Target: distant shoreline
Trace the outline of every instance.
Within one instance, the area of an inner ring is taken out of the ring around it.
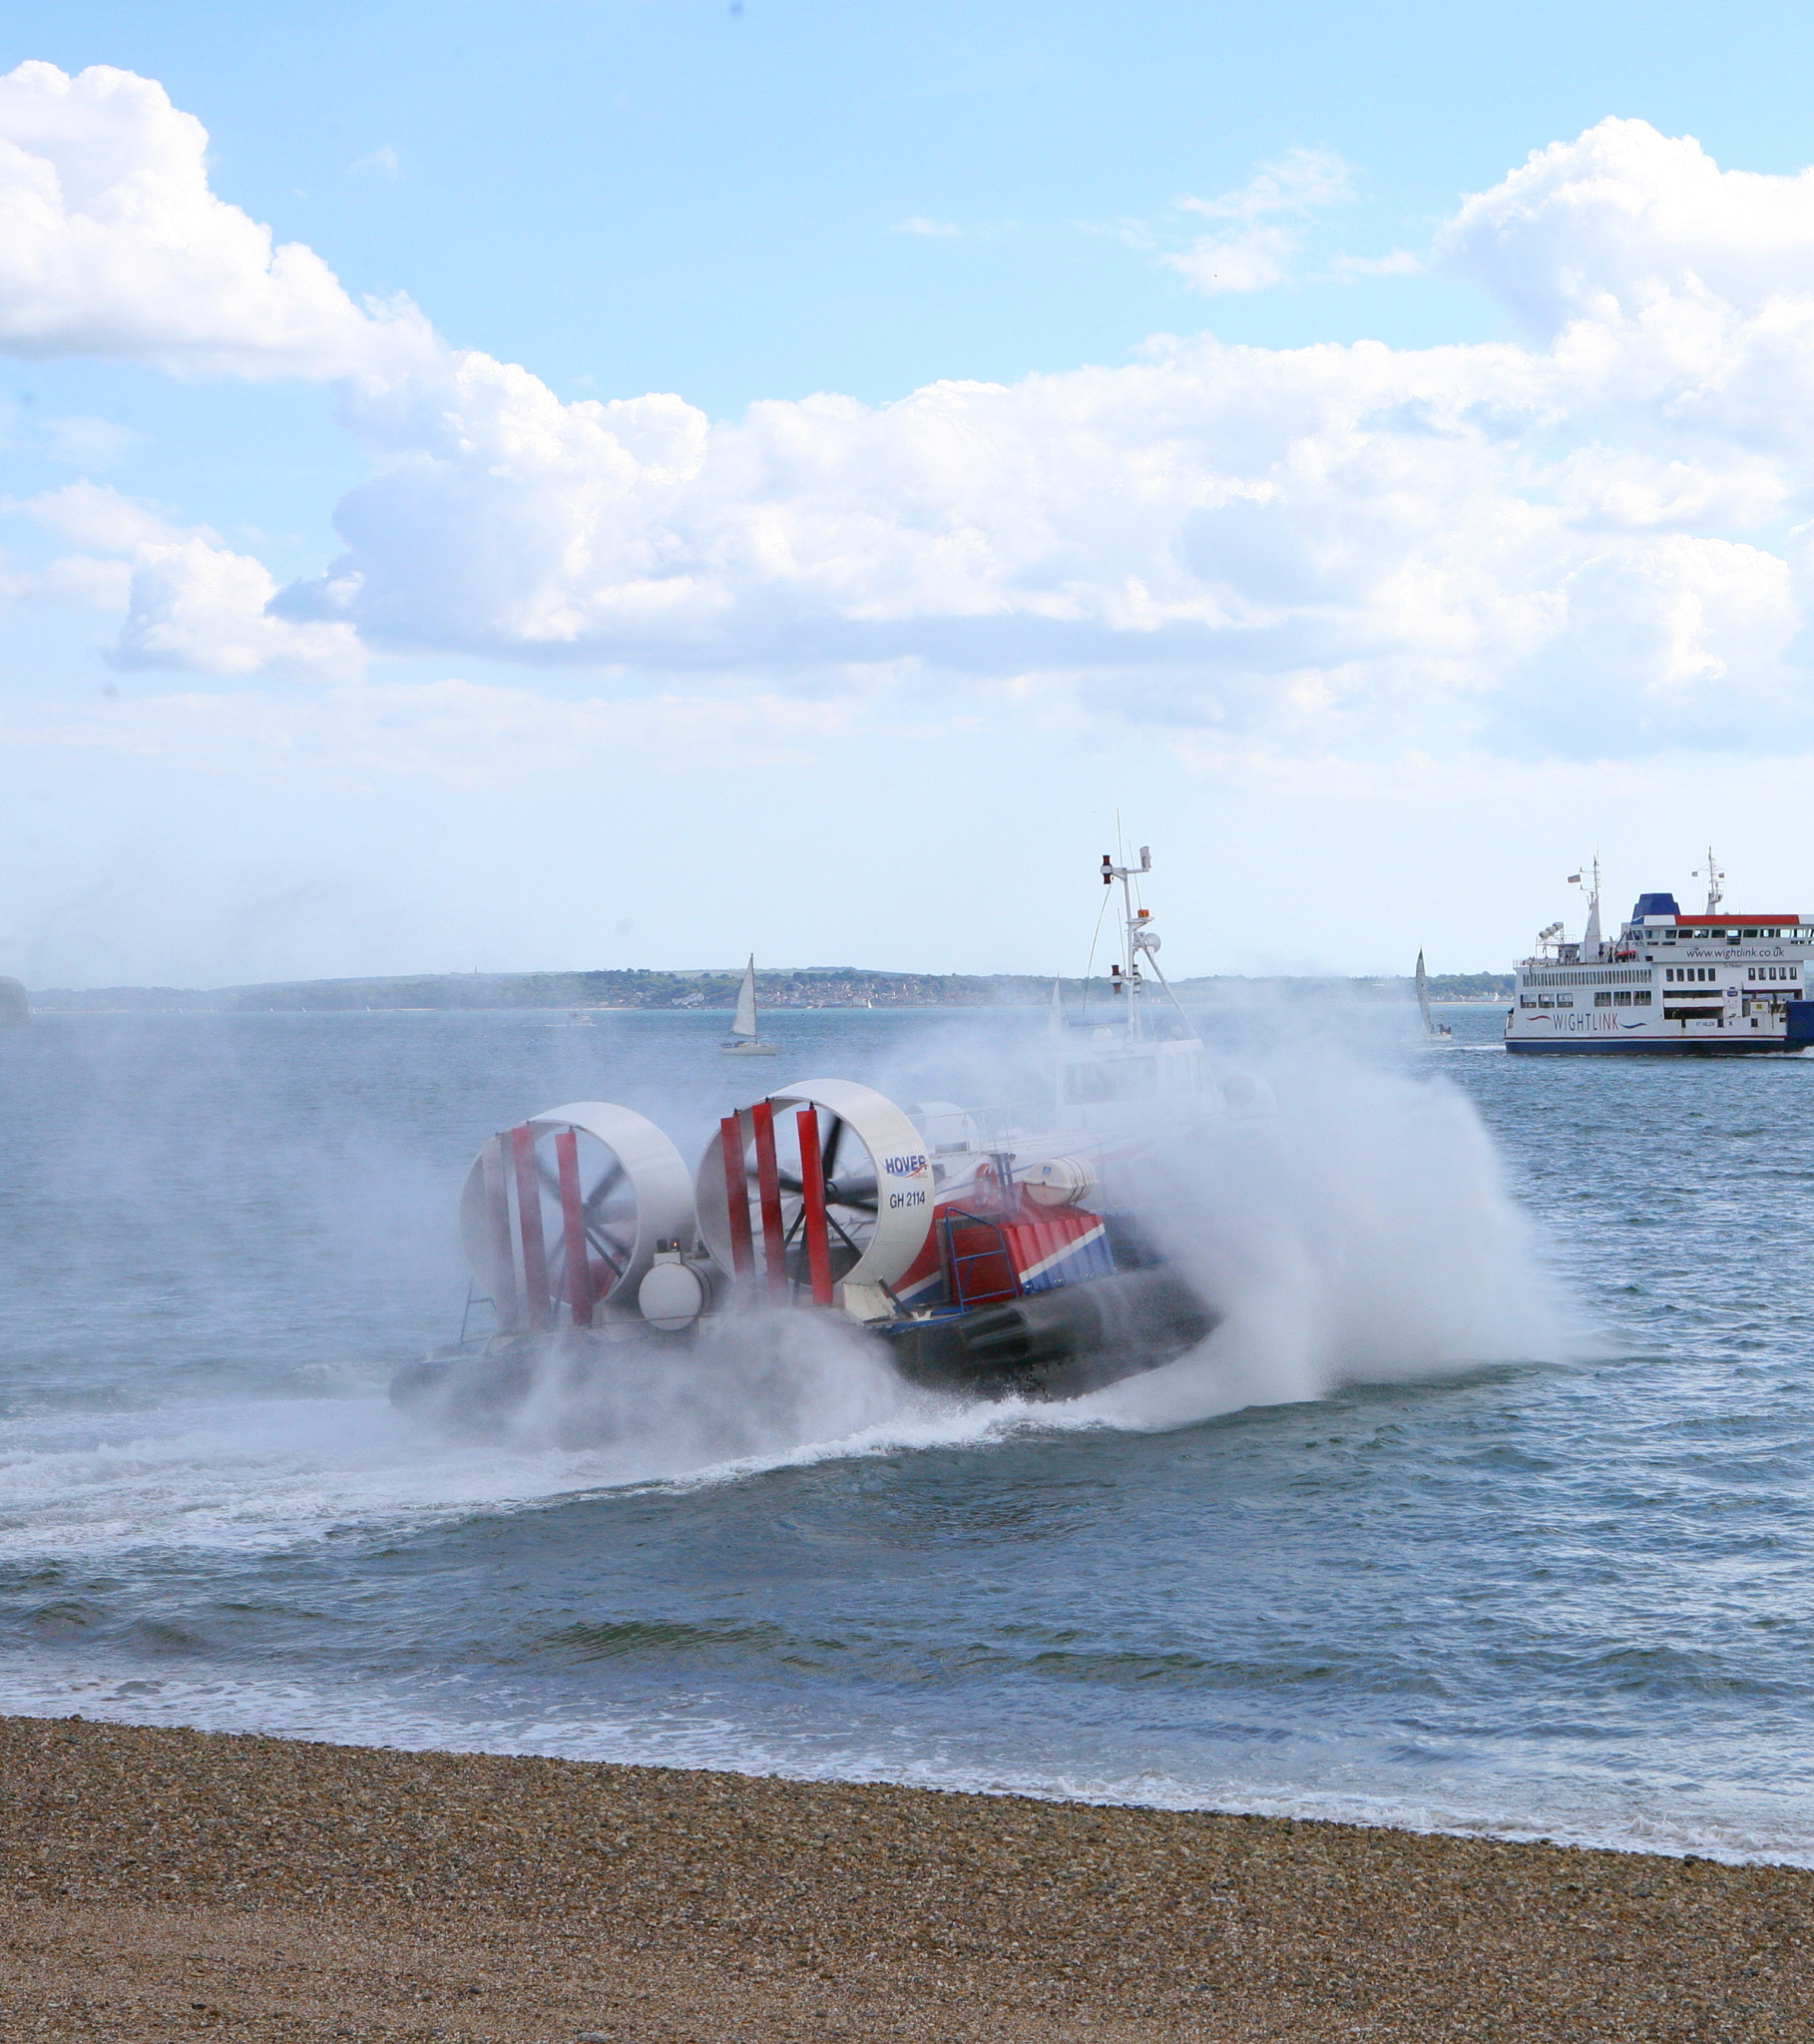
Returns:
[[[53,988],[29,992],[35,1013],[444,1012],[514,1010],[728,1012],[734,1007],[738,975],[727,971],[601,970],[596,972],[425,975],[271,983],[207,989],[157,987]],[[892,973],[845,967],[757,972],[757,1003],[769,1012],[806,1009],[1043,1007],[1050,1001],[1055,981],[1041,976]],[[1409,1000],[1414,987],[1411,978],[1207,976],[1177,982],[1179,998],[1197,1005],[1231,1004],[1260,997],[1295,1000],[1336,995],[1369,1002]],[[1512,975],[1482,974],[1436,976],[1427,981],[1432,1000],[1473,1004],[1502,1001],[1512,989]],[[1084,1001],[1086,982],[1067,977],[1057,982],[1067,1005]],[[1108,1000],[1108,981],[1099,977],[1088,984],[1092,1000]]]
[[[338,2035],[391,2044],[434,2036],[535,2044],[578,2036],[647,2044],[799,2044],[888,2037],[956,2044],[1332,2044],[1361,2035],[1462,2044],[1814,2035],[1814,1971],[1805,1964],[1814,1872],[1288,1819],[553,1760],[361,1748],[69,1720],[0,1718],[0,2008],[14,2032],[131,2040],[246,2036],[287,2044]]]

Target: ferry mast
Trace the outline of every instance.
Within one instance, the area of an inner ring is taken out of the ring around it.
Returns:
[[[1718,866],[1712,847],[1709,845],[1704,870],[1708,883],[1707,900],[1704,915],[1711,917],[1718,913],[1723,897],[1721,884],[1726,876],[1724,870]],[[1701,869],[1696,869],[1690,876],[1701,877]]]

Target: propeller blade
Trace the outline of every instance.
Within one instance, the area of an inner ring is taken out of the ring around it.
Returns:
[[[629,1246],[612,1243],[589,1227],[586,1231],[586,1240],[612,1270],[615,1276],[621,1276],[628,1262]]]
[[[614,1155],[610,1168],[585,1201],[585,1212],[590,1215],[625,1181],[626,1175],[623,1165]]]
[[[842,1117],[833,1115],[821,1147],[822,1176],[828,1184],[835,1176],[835,1164],[846,1125]]]

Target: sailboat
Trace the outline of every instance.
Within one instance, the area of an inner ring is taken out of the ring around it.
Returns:
[[[755,1003],[755,979],[752,953],[748,960],[739,990],[730,1034],[719,1046],[721,1053],[728,1055],[778,1056],[778,1045],[760,1042],[758,1036]]]
[[[1452,1037],[1454,1031],[1447,1025],[1439,1024],[1434,1020],[1428,990],[1424,953],[1420,948],[1417,960],[1415,980],[1417,1002],[1420,1010],[1425,1036],[1432,1039]]]

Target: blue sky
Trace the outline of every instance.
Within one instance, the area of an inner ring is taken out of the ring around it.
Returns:
[[[1560,880],[1599,843],[1618,893],[1687,881],[1713,833],[1741,896],[1814,906],[1799,825],[1809,734],[1801,586],[1808,450],[1791,424],[1814,362],[1809,30],[1790,7],[1203,8],[744,6],[326,7],[280,19],[186,5],[7,9],[0,71],[40,64],[0,107],[14,267],[0,255],[0,964],[37,982],[186,981],[441,967],[837,960],[961,969],[1074,967],[1094,910],[1089,871],[1119,813],[1158,854],[1171,954],[1182,970],[1385,969],[1498,965],[1571,900]],[[76,188],[93,163],[179,194],[169,233]],[[320,272],[286,280],[234,222],[306,251]],[[79,82],[93,65],[135,75],[175,112]]]

